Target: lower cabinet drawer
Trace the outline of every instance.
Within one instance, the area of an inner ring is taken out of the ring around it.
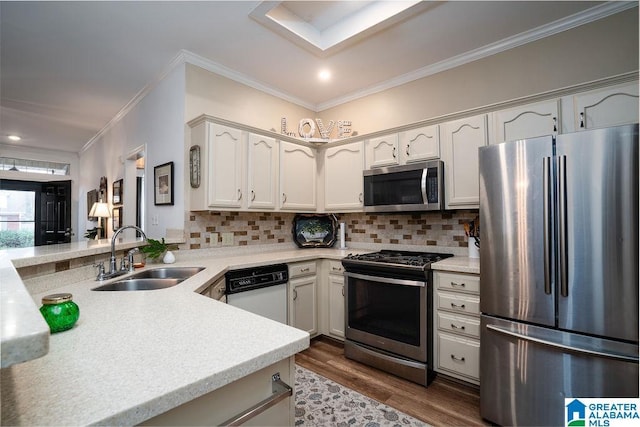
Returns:
[[[452,312],[462,313],[476,315],[480,315],[480,300],[478,296],[470,295],[463,295],[456,293],[438,291],[436,292],[437,302],[437,309],[446,310]]]
[[[480,322],[479,318],[467,316],[460,316],[438,310],[437,313],[437,326],[439,330],[446,331],[467,336],[478,339],[480,338]]]
[[[292,278],[309,275],[316,274],[316,262],[304,262],[300,263],[288,264],[289,270],[289,277]]]
[[[479,367],[480,345],[478,340],[465,339],[439,332],[438,335],[438,367],[441,369],[454,372],[479,381]]]

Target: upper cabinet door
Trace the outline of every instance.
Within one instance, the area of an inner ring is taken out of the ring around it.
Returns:
[[[282,141],[280,143],[280,191],[281,195],[280,204],[281,209],[291,210],[316,211],[316,153],[312,148]]]
[[[406,131],[399,133],[399,147],[401,164],[440,158],[440,150],[439,127],[438,125],[429,126]]]
[[[275,139],[255,134],[249,134],[248,145],[248,184],[247,205],[249,209],[276,209],[278,177],[278,147]]]
[[[638,81],[635,82],[616,86],[582,93],[573,96],[574,109],[575,113],[575,131],[588,129],[621,125],[626,124],[637,123],[639,110],[638,105],[639,98],[638,93]]]
[[[209,130],[208,147],[208,156],[207,165],[209,169],[208,201],[209,207],[229,207],[240,208],[242,204],[243,193],[242,188],[243,167],[244,163],[243,134],[240,130],[217,124],[208,123]]]
[[[377,167],[399,165],[398,144],[398,134],[392,134],[367,140],[365,145],[366,147],[366,167],[369,169]]]
[[[445,123],[441,126],[443,141],[443,156],[446,182],[445,191],[446,209],[473,208],[479,208],[479,171],[478,148],[487,145],[487,116],[483,114]]]
[[[493,113],[495,133],[491,143],[499,143],[557,134],[560,127],[559,120],[559,100],[550,100],[542,102],[530,104],[508,109],[497,111]]]
[[[363,172],[364,165],[363,142],[357,142],[346,145],[328,148],[325,153],[325,209],[328,211],[337,211],[353,209],[362,209],[363,203]]]

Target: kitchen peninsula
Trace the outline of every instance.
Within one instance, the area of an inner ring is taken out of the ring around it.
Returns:
[[[309,346],[309,335],[305,332],[252,314],[201,295],[197,292],[222,276],[227,269],[237,265],[268,263],[275,255],[271,254],[217,258],[206,257],[174,264],[206,267],[206,269],[172,288],[152,291],[124,292],[97,292],[90,290],[99,284],[91,279],[57,287],[54,292],[70,292],[80,308],[80,318],[73,329],[50,336],[49,353],[37,359],[2,369],[2,425],[76,425],[99,424],[124,425],[137,424],[226,386],[275,364],[291,372],[280,372],[283,382],[293,383],[293,355]],[[210,418],[218,423],[238,414],[237,408],[221,408],[229,413],[213,413]],[[294,250],[289,255],[298,260],[301,253]],[[288,257],[286,252],[275,256],[280,260]],[[293,402],[290,398],[288,404],[293,418]],[[267,393],[261,390],[263,398],[271,392],[270,385]],[[37,301],[44,295],[39,294],[32,297]],[[239,409],[245,410],[257,400]]]

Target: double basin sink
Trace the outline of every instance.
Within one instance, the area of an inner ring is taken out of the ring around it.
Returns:
[[[155,290],[168,288],[176,285],[203,270],[205,267],[165,267],[142,271],[117,281],[94,288],[93,291],[126,291]]]

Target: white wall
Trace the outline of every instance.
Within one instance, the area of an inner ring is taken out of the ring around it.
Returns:
[[[124,225],[135,224],[135,206],[130,203],[130,198],[135,190],[135,180],[133,176],[125,176],[125,164],[127,156],[133,151],[141,146],[145,147],[146,212],[144,229],[148,237],[155,238],[165,237],[168,229],[184,229],[184,168],[185,164],[184,147],[185,67],[181,65],[175,68],[129,111],[80,154],[80,165],[81,173],[79,189],[81,195],[98,186],[100,176],[106,176],[109,183],[109,203],[112,196],[111,186],[114,180],[124,178]],[[174,206],[154,206],[153,189],[153,167],[165,163],[174,161]],[[79,212],[79,227],[83,231],[96,225],[86,221],[87,209],[81,202]],[[155,215],[159,219],[156,226],[151,220]],[[109,223],[108,236],[113,235],[111,223]],[[128,231],[130,237],[134,234]]]
[[[308,118],[315,119],[318,115],[310,110],[277,97],[265,93],[211,72],[191,64],[186,65],[186,98],[185,123],[201,115],[205,114],[267,130],[280,131],[280,121],[282,117],[287,118],[288,129],[297,131],[299,119]]]
[[[337,118],[353,120],[352,130],[364,134],[375,132],[492,104],[558,89],[638,70],[638,9],[634,8],[588,24],[473,62],[375,94],[322,111],[319,115],[324,121]]]

